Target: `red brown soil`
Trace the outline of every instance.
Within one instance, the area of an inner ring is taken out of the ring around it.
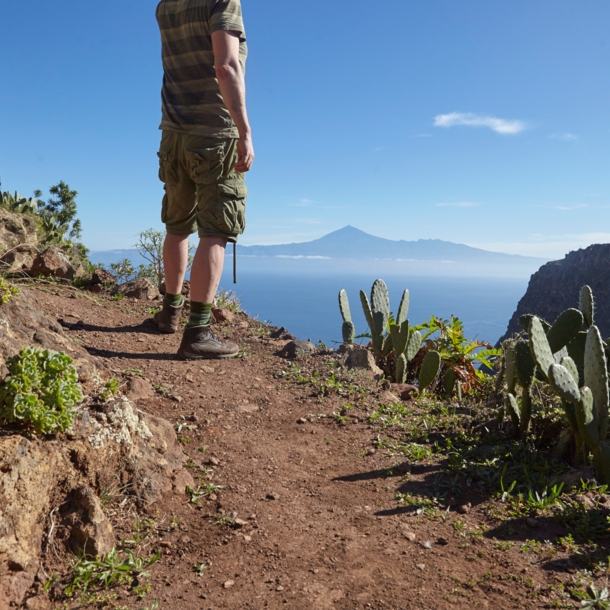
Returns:
[[[334,419],[309,416],[339,412],[346,399],[335,392],[326,397],[312,396],[311,386],[276,376],[287,364],[274,354],[283,343],[269,339],[259,324],[241,315],[232,323],[215,327],[246,348],[246,357],[222,362],[183,362],[174,358],[180,336],[159,335],[149,323],[151,303],[74,297],[46,292],[47,314],[72,324],[83,321],[68,334],[105,361],[120,380],[127,369],[139,369],[152,386],[163,386],[168,392],[138,401],[139,408],[179,424],[185,416],[197,430],[182,429],[186,450],[196,465],[213,470],[207,476],[196,466],[192,474],[204,474],[204,480],[224,487],[214,498],[203,498],[196,507],[187,495],[177,494],[148,509],[148,515],[157,517],[158,531],[144,543],[148,551],[161,550],[161,560],[151,568],[151,590],[141,602],[122,589],[109,607],[143,608],[158,599],[160,609],[348,609],[541,608],[556,598],[548,586],[568,578],[568,574],[543,570],[536,555],[520,553],[518,543],[511,551],[498,550],[493,539],[483,536],[462,536],[450,526],[455,513],[446,521],[419,516],[398,505],[394,494],[408,480],[385,470],[397,464],[397,460],[371,448],[379,429],[366,423],[365,412],[381,392],[373,380],[361,381],[372,393],[355,406],[360,421],[341,425]],[[473,509],[459,516],[468,532],[484,524],[490,529],[498,526],[473,499]],[[414,469],[409,481],[423,489],[438,466],[430,465]],[[225,513],[248,522],[239,529],[216,523],[213,516]],[[64,560],[48,557],[46,569],[50,574],[66,567]],[[308,358],[310,367],[320,366],[337,357],[315,356]],[[121,531],[120,506],[115,509],[118,535],[128,536],[128,527]],[[202,562],[210,565],[199,577],[193,566]]]

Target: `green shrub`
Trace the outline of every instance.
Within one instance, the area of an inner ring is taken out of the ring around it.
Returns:
[[[65,354],[33,347],[26,347],[17,355],[7,360],[7,365],[10,374],[4,380],[0,388],[0,419],[9,424],[18,422],[40,434],[49,434],[66,431],[73,426],[76,405],[83,401],[83,396],[76,371],[69,356]]]
[[[4,278],[0,278],[0,304],[5,304],[15,295],[19,294],[19,290],[15,287],[9,284]]]

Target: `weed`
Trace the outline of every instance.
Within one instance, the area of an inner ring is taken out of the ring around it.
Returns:
[[[603,610],[610,610],[610,602],[608,588],[604,587],[599,591],[594,585],[590,584],[587,590],[583,594],[577,595],[582,598],[581,603],[581,608],[597,608]]]
[[[193,566],[194,570],[197,575],[201,577],[204,573],[208,566],[206,563],[202,562],[200,563],[195,563]]]
[[[217,294],[214,301],[216,307],[224,309],[228,309],[234,313],[238,313],[242,312],[240,298],[232,291],[220,290]]]
[[[118,585],[132,583],[136,579],[149,578],[150,574],[145,570],[158,561],[161,554],[157,553],[148,559],[137,556],[132,550],[118,551],[114,549],[103,558],[92,560],[82,556],[69,563],[72,573],[69,584],[64,591],[67,597],[72,597],[77,593],[86,594],[91,588],[106,589]]]
[[[70,357],[63,353],[26,346],[17,356],[7,359],[6,363],[10,374],[4,380],[0,389],[0,420],[4,420],[8,423],[19,423],[31,428],[39,434],[49,434],[69,430],[73,425],[76,405],[82,402],[84,398],[78,380],[78,375]]]
[[[114,377],[104,384],[104,388],[100,394],[100,398],[103,402],[107,402],[113,397],[119,393],[119,382]]]
[[[154,315],[160,311],[160,309],[158,308],[150,307],[152,308],[147,308],[144,310],[146,314]]]
[[[19,289],[9,284],[5,279],[0,277],[0,304],[6,304],[11,299],[15,296],[19,294]]]
[[[139,377],[143,377],[143,371],[139,369],[133,369],[129,368],[124,370],[124,373],[134,375]]]
[[[126,296],[120,293],[111,297],[111,300],[116,301],[120,301],[125,300]]]
[[[186,487],[186,492],[192,496],[190,502],[194,504],[198,504],[201,498],[211,494],[216,493],[223,489],[225,487],[209,483],[204,483],[199,485],[198,489],[196,490],[189,486]]]
[[[212,518],[215,525],[227,527],[232,527],[236,519],[236,515],[229,515],[222,513],[224,514],[213,515]]]
[[[167,388],[161,385],[154,385],[154,388],[156,392],[162,395],[166,395],[168,392]]]

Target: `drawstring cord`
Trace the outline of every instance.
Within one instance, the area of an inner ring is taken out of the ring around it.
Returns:
[[[234,242],[233,245],[233,278],[234,284],[237,284],[237,269],[236,248],[236,242]]]

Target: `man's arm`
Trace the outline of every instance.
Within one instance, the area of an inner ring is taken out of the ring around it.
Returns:
[[[248,119],[246,105],[245,82],[239,59],[239,32],[234,32],[222,30],[212,32],[212,40],[214,56],[214,63],[217,77],[223,99],[235,123],[239,133],[238,152],[238,160],[235,167],[237,172],[247,172],[253,164],[254,156],[251,129]]]

